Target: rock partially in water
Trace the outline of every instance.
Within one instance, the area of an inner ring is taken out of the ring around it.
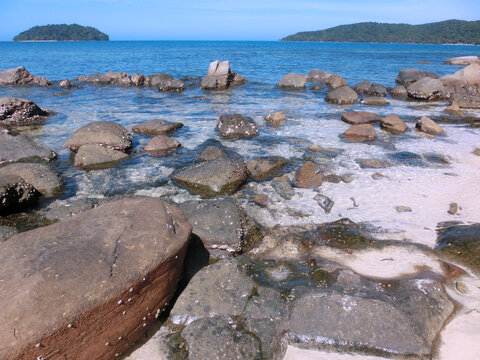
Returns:
[[[457,103],[453,102],[453,103],[444,109],[444,112],[454,115],[459,116],[464,116],[464,114],[461,110],[460,106]]]
[[[27,183],[32,185],[38,192],[47,197],[52,197],[61,194],[63,186],[62,178],[48,165],[41,163],[15,163],[13,164],[9,164],[3,167],[0,167],[0,175],[8,175],[19,176]]]
[[[124,72],[116,72],[108,71],[105,75],[106,77],[110,79],[109,83],[121,86],[132,86],[133,84],[130,75]]]
[[[0,71],[0,86],[4,86],[8,85],[15,86],[31,86],[52,87],[53,85],[50,81],[45,78],[32,75],[22,66],[20,67]]]
[[[350,128],[345,131],[343,135],[347,138],[354,141],[371,141],[376,139],[377,137],[376,132],[374,128],[371,124],[360,124],[358,125],[352,125]]]
[[[342,86],[327,93],[326,98],[327,102],[342,105],[350,104],[354,104],[358,101],[358,97],[356,93],[348,86]]]
[[[460,56],[462,57],[457,57],[451,58],[445,61],[444,64],[452,65],[456,65],[467,66],[473,63],[478,61],[480,59],[476,56]]]
[[[348,86],[348,85],[345,79],[339,75],[338,74],[335,74],[331,75],[327,82],[327,86],[331,89],[336,89],[344,86]]]
[[[464,88],[457,88],[455,92],[452,96],[453,96],[452,102],[459,106],[462,109],[480,109],[480,97],[479,95],[469,91]]]
[[[135,74],[131,76],[131,80],[134,86],[143,86],[145,81],[145,77],[143,74],[135,73]]]
[[[324,71],[318,70],[311,70],[306,76],[306,80],[309,82],[317,83],[326,84],[332,75],[332,74],[329,73]]]
[[[401,119],[396,115],[387,115],[381,119],[380,127],[384,130],[394,133],[402,133],[408,130],[408,127],[402,119]]]
[[[14,136],[7,133],[0,133],[0,165],[11,162],[28,161],[33,161],[37,160],[50,161],[56,158],[56,154],[51,150],[37,144],[25,136],[22,135]]]
[[[305,88],[306,81],[306,77],[307,76],[296,73],[290,73],[286,75],[285,75],[276,86],[282,88],[303,89]]]
[[[301,166],[296,172],[295,176],[294,181],[295,186],[302,188],[315,188],[321,186],[323,181],[325,170],[318,165],[312,162],[308,161]]]
[[[181,146],[180,142],[175,139],[169,137],[165,135],[157,135],[148,142],[144,149],[146,152],[152,155],[163,156],[167,155],[171,151]]]
[[[221,62],[216,60],[211,62],[206,76],[202,80],[201,84],[201,88],[205,90],[225,90],[231,87],[241,85],[248,81],[242,76],[235,73],[231,72],[230,65],[229,61],[225,61]]]
[[[407,87],[409,85],[425,77],[429,77],[433,79],[439,79],[439,75],[436,74],[428,71],[423,71],[416,69],[404,69],[406,70],[401,70],[397,76],[396,81],[397,84],[402,85]]]
[[[254,159],[247,163],[247,172],[249,177],[255,180],[260,181],[269,179],[283,175],[284,167],[288,162],[285,158],[278,156],[267,156],[263,157],[258,157]]]
[[[408,96],[415,99],[428,101],[441,99],[445,97],[446,90],[441,80],[432,78],[427,76],[420,79],[408,85],[407,90]]]
[[[423,116],[416,124],[416,128],[420,131],[426,133],[430,135],[445,135],[445,133],[443,129],[436,123],[431,119],[427,117]]]
[[[226,157],[226,153],[220,148],[215,146],[208,146],[201,152],[199,156],[199,160],[203,162],[208,161],[210,161],[220,159]]]
[[[149,75],[145,77],[144,81],[144,85],[150,87],[155,87],[157,88],[161,86],[166,82],[174,80],[174,78],[170,75],[162,73],[156,73],[158,74]]]
[[[17,229],[13,227],[0,225],[0,243],[1,243],[7,240],[18,233]]]
[[[361,99],[360,102],[361,104],[375,106],[385,106],[390,104],[390,102],[386,99],[383,97],[375,96],[372,96]]]
[[[212,198],[221,195],[229,195],[235,193],[239,186],[246,181],[247,176],[246,165],[242,160],[222,159],[208,161],[182,169],[173,174],[172,179],[193,193],[208,198]]]
[[[127,153],[107,147],[100,144],[85,144],[80,147],[75,155],[74,165],[77,167],[88,168],[103,168],[113,166],[118,162],[124,160],[129,157]]]
[[[405,86],[401,85],[397,85],[393,90],[392,88],[391,94],[393,97],[397,97],[399,98],[403,97],[407,97],[407,90]]]
[[[65,146],[76,152],[82,146],[87,144],[100,145],[116,150],[124,151],[130,148],[132,143],[132,137],[126,128],[119,124],[108,121],[98,121],[87,124],[75,131],[65,144]]]
[[[353,88],[353,90],[359,94],[367,94],[368,91],[371,85],[370,81],[366,80],[356,84]]]
[[[369,95],[375,97],[386,97],[387,95],[387,89],[383,86],[379,84],[375,83],[370,84],[370,82],[368,81],[364,81],[360,83],[359,83],[354,87],[354,91],[358,93],[359,94],[365,95]]]
[[[233,199],[229,197],[221,197],[216,199],[206,200],[194,200],[185,202],[178,205],[182,211],[186,214],[188,221],[193,225],[192,233],[200,238],[202,242],[207,249],[219,249],[226,250],[233,253],[239,253],[244,251],[256,241],[255,237],[256,229],[255,225],[248,219],[245,213]]]
[[[9,97],[0,97],[0,125],[5,126],[22,126],[43,123],[49,114],[46,110],[42,109],[36,105],[33,101],[25,99]]]
[[[278,127],[283,124],[286,120],[287,118],[285,114],[281,112],[275,112],[269,114],[264,118],[265,122],[272,126],[277,127]]]
[[[318,205],[328,214],[329,212],[330,214],[332,207],[333,209],[334,201],[332,200],[328,197],[322,194],[318,194],[313,198],[317,201]]]
[[[0,215],[6,215],[17,212],[34,203],[38,197],[39,194],[32,185],[25,182],[21,177],[12,175],[0,175]]]
[[[448,214],[455,215],[458,211],[459,207],[457,203],[450,203],[449,206],[449,208],[447,212]]]
[[[220,135],[225,138],[233,138],[254,137],[258,135],[258,130],[256,125],[252,119],[244,117],[239,114],[224,114],[221,115],[217,124],[217,129]]]
[[[439,232],[435,249],[447,257],[448,260],[468,267],[478,274],[480,274],[480,224],[474,224],[470,225],[457,225],[438,230]]]
[[[2,260],[0,267],[0,302],[5,315],[0,325],[0,357],[33,359],[59,357],[74,359],[103,359],[112,358],[126,350],[147,328],[154,321],[157,310],[161,311],[174,293],[178,279],[181,274],[191,228],[184,215],[178,208],[156,199],[148,198],[138,198],[111,202],[55,224],[19,234],[1,244]],[[25,293],[32,294],[26,298]]]
[[[412,209],[410,207],[406,206],[396,206],[395,208],[397,212],[402,213],[408,212],[412,212]]]
[[[388,161],[380,159],[368,158],[357,158],[356,157],[355,162],[360,165],[361,168],[371,168],[375,169],[384,168],[390,167],[391,165]]]
[[[271,183],[271,185],[276,193],[282,197],[283,198],[287,200],[292,199],[295,194],[295,192],[290,184],[289,178],[285,176],[281,176],[283,177],[278,177],[273,179]]]
[[[375,113],[363,111],[351,111],[347,112],[343,112],[341,116],[341,119],[346,122],[350,124],[368,124],[380,122],[382,118],[381,116]]]
[[[59,87],[68,89],[76,87],[74,83],[71,81],[67,79],[63,80],[62,79],[59,83]]]
[[[427,166],[426,165],[421,155],[412,152],[406,151],[399,151],[401,152],[397,152],[389,154],[388,153],[388,157],[399,164],[406,166],[423,167]]]
[[[132,127],[132,132],[135,133],[145,135],[157,135],[169,133],[174,131],[184,126],[179,122],[170,122],[165,120],[159,119],[152,119],[133,126]]]
[[[66,218],[74,216],[91,209],[95,207],[96,203],[95,201],[88,199],[77,199],[73,200],[67,199],[69,200],[57,200],[51,203],[43,212],[43,217],[51,222],[57,222]]]

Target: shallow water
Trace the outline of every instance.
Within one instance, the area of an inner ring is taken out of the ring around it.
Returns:
[[[58,113],[41,126],[21,131],[59,154],[55,165],[67,183],[63,198],[78,197],[101,198],[125,193],[161,197],[181,202],[194,197],[171,182],[169,176],[174,170],[196,161],[197,155],[194,149],[208,139],[220,140],[214,128],[221,113],[239,113],[253,118],[259,127],[260,137],[247,140],[221,140],[223,144],[240,154],[247,161],[259,155],[282,155],[293,162],[292,171],[301,163],[307,146],[313,144],[345,150],[326,164],[337,174],[353,173],[353,183],[324,183],[319,190],[295,189],[295,196],[290,200],[281,199],[269,182],[247,184],[237,196],[239,201],[254,218],[265,226],[328,222],[345,216],[356,222],[367,222],[378,228],[378,237],[419,243],[434,247],[437,223],[445,221],[480,222],[480,191],[477,184],[480,174],[480,157],[473,155],[471,150],[480,145],[480,129],[457,123],[441,123],[448,136],[432,138],[413,131],[415,122],[422,116],[441,118],[448,102],[426,103],[390,99],[390,106],[336,106],[325,103],[325,91],[287,91],[276,88],[275,84],[288,72],[306,73],[314,68],[341,74],[351,86],[365,79],[392,87],[399,70],[414,67],[443,75],[457,71],[459,67],[442,64],[449,57],[480,54],[480,47],[444,45],[247,42],[176,42],[26,43],[0,42],[0,70],[23,65],[32,73],[55,81],[109,70],[149,74],[164,72],[179,78],[204,76],[211,60],[229,59],[233,71],[248,77],[248,84],[223,92],[204,92],[197,86],[180,93],[161,93],[154,89],[83,85],[83,89],[0,88],[0,96],[24,97]],[[131,158],[112,169],[85,171],[74,168],[64,141],[78,128],[92,121],[111,120],[128,127],[153,118],[182,122],[186,126],[172,134],[184,147],[168,157],[152,157],[141,151],[150,137],[135,136]],[[382,115],[395,114],[403,118],[411,129],[404,135],[392,135],[377,128],[378,140],[368,144],[346,142],[340,135],[350,126],[340,120],[340,114],[347,109],[377,112]],[[416,262],[427,263],[436,271],[440,271],[435,259],[420,256],[404,263],[399,260],[410,255],[400,251],[389,255],[369,252],[351,259],[333,254],[323,255],[359,272],[372,275],[387,271],[396,276],[410,273]],[[354,161],[358,158],[388,159],[393,165],[385,169],[363,169]],[[262,118],[271,111],[283,111],[287,116],[287,123],[278,129],[267,126]],[[473,329],[477,326],[463,313],[445,332],[444,342],[465,325]],[[326,214],[314,198],[319,191],[336,202],[330,214]],[[400,150],[422,155],[418,163],[402,163],[393,159]],[[249,202],[248,191],[265,194],[270,198],[266,209]],[[382,267],[381,260],[387,255],[400,261],[400,268]],[[448,156],[449,164],[434,163],[428,157],[429,152]],[[462,209],[455,215],[447,214],[448,205],[456,201]],[[478,278],[465,279],[476,299]],[[394,208],[399,205],[411,207],[412,212],[398,213]],[[370,175],[380,171],[385,177],[375,181]],[[480,117],[480,111],[467,111],[468,116]],[[471,311],[479,311],[471,302],[464,306]],[[444,348],[442,355],[447,360],[450,349]],[[416,64],[425,60],[432,64]]]

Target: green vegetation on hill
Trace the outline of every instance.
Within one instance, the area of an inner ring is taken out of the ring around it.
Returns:
[[[392,24],[369,22],[337,26],[325,30],[302,32],[282,38],[281,41],[312,41],[335,42],[370,42],[393,43],[427,43],[450,44],[473,44],[480,45],[480,21],[473,21],[450,20],[439,22],[420,25],[396,24]]]
[[[69,25],[63,24],[58,25],[54,25],[36,26],[19,34],[12,39],[15,41],[87,41],[108,41],[109,37],[95,28],[87,26],[83,26],[76,24]]]

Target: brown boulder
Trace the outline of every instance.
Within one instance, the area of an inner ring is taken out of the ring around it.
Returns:
[[[397,116],[395,115],[390,115],[383,117],[381,120],[380,127],[384,130],[394,133],[401,133],[407,131],[408,128],[404,121]]]
[[[431,135],[444,135],[445,133],[441,127],[431,119],[427,117],[423,116],[416,124],[416,128],[420,131]]]
[[[345,79],[339,75],[338,74],[334,74],[330,76],[327,82],[327,86],[331,89],[335,89],[339,88],[343,86],[347,86],[348,85]]]
[[[281,125],[285,122],[287,117],[286,116],[284,113],[280,112],[274,112],[276,113],[271,113],[266,116],[265,117],[264,119],[268,124],[272,126],[277,127]]]
[[[376,139],[377,137],[375,130],[373,126],[369,124],[360,124],[356,125],[353,125],[348,129],[344,132],[344,136],[349,139],[351,140],[360,141],[371,141]]]
[[[285,158],[278,156],[267,156],[265,157],[259,157],[252,160],[247,164],[247,170],[249,177],[255,180],[261,181],[269,179],[278,176],[283,175],[283,168],[288,162]]]
[[[389,105],[390,103],[386,98],[378,96],[369,96],[371,97],[367,97],[360,100],[360,103],[366,105],[378,106],[382,106]]]
[[[124,127],[116,123],[108,121],[97,121],[88,124],[76,130],[72,136],[67,141],[65,145],[73,151],[77,151],[82,145],[91,144],[95,144],[105,146],[117,150],[124,151],[131,147],[132,137]]]
[[[321,186],[324,178],[324,170],[318,165],[310,161],[305,163],[302,167],[298,169],[295,175],[294,181],[294,185],[301,188],[315,188]]]
[[[132,132],[139,134],[150,135],[157,135],[169,133],[174,131],[184,126],[179,122],[170,122],[165,120],[159,119],[152,119],[136,125],[132,126]]]
[[[20,67],[0,71],[0,86],[4,86],[8,85],[15,86],[33,86],[52,87],[53,85],[50,81],[45,78],[32,75],[22,66]]]
[[[156,199],[148,198],[136,198],[110,202],[55,224],[19,234],[0,245],[2,256],[0,267],[0,302],[2,310],[2,320],[0,324],[0,358],[21,360],[40,359],[112,359],[131,346],[155,319],[155,315],[162,310],[171,298],[182,271],[183,261],[192,227],[178,208]]]
[[[78,167],[91,168],[99,167],[104,168],[115,164],[115,163],[128,158],[127,154],[121,151],[113,149],[97,144],[87,144],[82,146],[81,146],[75,156],[74,166]]]
[[[361,111],[352,111],[350,112],[343,112],[341,116],[341,119],[346,122],[350,124],[363,124],[376,123],[381,121],[381,116],[377,114],[369,112]]]
[[[158,155],[162,156],[175,149],[182,145],[175,139],[169,137],[165,135],[157,135],[149,141],[144,150],[148,153],[154,155]]]

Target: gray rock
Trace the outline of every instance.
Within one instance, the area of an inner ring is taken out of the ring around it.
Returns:
[[[7,215],[11,213],[19,211],[35,202],[38,196],[38,193],[33,186],[27,183],[21,177],[10,175],[0,175],[0,216]]]
[[[63,80],[59,82],[59,86],[62,88],[74,88],[75,86],[75,84],[71,81],[67,79],[65,80]]]
[[[458,105],[460,108],[465,109],[480,109],[480,96],[477,94],[473,94],[463,88],[458,88],[452,97],[452,102]]]
[[[478,62],[479,58],[476,56],[460,56],[462,57],[457,57],[451,58],[445,61],[444,64],[452,65],[456,65],[467,66],[475,62]]]
[[[254,232],[254,226],[247,218],[246,214],[232,198],[228,197],[222,197],[209,200],[189,201],[179,204],[180,209],[185,213],[189,221],[193,225],[192,233],[198,236],[206,248],[226,250],[233,253],[237,253],[242,252],[248,248],[253,241],[252,236]]]
[[[376,139],[377,137],[376,132],[374,128],[371,124],[359,124],[357,125],[353,125],[345,131],[343,135],[347,138],[351,140],[358,141],[371,141]]]
[[[341,119],[347,123],[352,124],[367,124],[376,123],[381,121],[381,116],[375,113],[362,111],[351,111],[347,112],[343,112],[341,115]]]
[[[368,90],[369,90],[371,85],[370,81],[366,80],[359,83],[354,86],[353,90],[359,94],[367,94]]]
[[[406,97],[408,96],[406,87],[402,85],[398,85],[391,91],[391,95],[394,97]]]
[[[416,128],[420,131],[431,135],[445,135],[445,133],[443,129],[436,123],[434,121],[427,117],[423,116],[416,124]]]
[[[380,127],[385,130],[394,133],[400,133],[404,132],[408,130],[408,128],[404,121],[397,116],[395,115],[390,115],[383,117],[381,120]]]
[[[175,139],[169,137],[165,135],[157,135],[148,142],[144,149],[148,153],[153,155],[162,156],[167,155],[171,151],[181,146],[180,142]]]
[[[185,87],[185,84],[180,80],[174,79],[172,80],[167,80],[162,83],[158,86],[159,91],[165,92],[170,91],[183,91]]]
[[[286,116],[284,113],[280,112],[273,112],[275,113],[271,113],[265,116],[264,120],[269,124],[272,126],[277,127],[281,125],[285,122],[287,117]]]
[[[28,161],[40,160],[49,161],[55,159],[56,155],[54,152],[37,144],[25,136],[22,135],[14,136],[4,133],[0,133],[0,165],[11,162]]]
[[[181,333],[188,345],[188,360],[259,360],[263,359],[261,354],[259,341],[251,335],[241,331],[233,329],[227,322],[219,318],[216,317],[212,318],[205,318],[197,320],[187,326]]]
[[[306,76],[306,80],[309,82],[326,84],[330,78],[331,74],[327,72],[319,70],[311,70]]]
[[[131,147],[132,137],[126,128],[116,123],[108,121],[97,121],[88,124],[75,131],[73,135],[69,138],[65,144],[65,146],[69,148],[73,151],[77,151],[82,146],[87,144],[100,145],[116,150],[125,151]]]
[[[245,84],[247,81],[247,79],[243,76],[236,73],[232,73],[231,76],[231,80],[229,84],[230,87],[239,86]]]
[[[100,144],[85,144],[80,147],[75,155],[74,165],[77,167],[88,168],[103,168],[115,165],[118,162],[127,158],[128,158],[128,154],[121,151],[106,147]]]
[[[208,161],[219,159],[226,157],[226,153],[221,148],[214,146],[207,146],[200,154],[199,156],[199,160],[203,162]]]
[[[143,86],[145,82],[145,77],[143,74],[135,73],[135,74],[131,76],[131,80],[133,85],[136,86]]]
[[[210,198],[220,195],[229,195],[234,193],[242,183],[246,181],[247,175],[245,163],[241,160],[223,159],[212,160],[205,162],[182,169],[173,174],[173,179],[188,190],[203,197]]]
[[[360,103],[365,105],[380,106],[385,106],[390,104],[390,102],[384,97],[374,96],[370,96],[360,100]]]
[[[320,207],[328,214],[331,210],[334,204],[334,203],[330,198],[326,196],[321,194],[317,194],[314,198],[317,202]]]
[[[132,127],[132,132],[139,134],[148,135],[157,135],[169,133],[174,131],[184,126],[179,122],[170,122],[165,120],[159,119],[152,119],[133,126]]]
[[[286,75],[285,75],[276,86],[282,88],[302,89],[305,88],[306,80],[306,76],[296,73],[290,73]]]
[[[144,85],[150,87],[155,87],[157,88],[161,86],[165,82],[174,80],[174,78],[170,75],[162,73],[157,73],[159,74],[150,75],[146,76],[144,80]]]
[[[12,85],[13,86],[33,86],[52,87],[53,85],[50,81],[45,78],[31,75],[23,66],[19,67],[0,71],[0,86]]]
[[[421,78],[428,77],[435,79],[439,79],[439,76],[436,74],[431,72],[418,70],[419,69],[404,69],[406,70],[401,70],[397,76],[396,81],[397,84],[402,85],[407,87],[409,85],[421,79]]]
[[[353,91],[350,87],[346,86],[343,86],[338,88],[327,93],[326,98],[327,102],[341,105],[350,104],[354,104],[358,101],[358,97],[355,91]]]
[[[266,180],[278,176],[283,175],[283,168],[288,162],[285,158],[278,156],[267,156],[265,157],[258,157],[254,159],[247,163],[247,170],[249,177],[255,180],[260,181]]]
[[[57,200],[48,205],[46,209],[43,212],[43,217],[51,222],[55,222],[74,216],[91,209],[95,207],[95,201],[88,199],[77,199],[73,200],[67,199],[69,200]]]
[[[436,100],[441,99],[445,97],[445,88],[441,80],[428,77],[424,77],[410,84],[407,88],[407,92],[409,97],[416,99],[423,100]]]
[[[273,179],[271,185],[277,194],[278,194],[283,198],[287,200],[292,199],[295,194],[295,192],[292,187],[289,181],[288,177],[284,176],[280,177],[278,177]]]
[[[124,72],[114,72],[110,71],[105,74],[110,80],[109,83],[112,84],[120,86],[132,86],[133,84],[130,75]]]
[[[406,206],[396,206],[395,209],[397,212],[402,213],[408,212],[412,212],[412,209],[410,207]]]
[[[87,76],[80,76],[76,79],[74,80],[84,83],[99,85],[103,85],[110,84],[111,80],[112,79],[108,76],[104,74],[99,73],[95,73]]]
[[[387,89],[383,86],[379,84],[375,83],[372,83],[372,84],[368,90],[367,95],[369,95],[379,97],[386,97],[387,95]]]
[[[39,107],[32,101],[25,99],[9,97],[0,97],[0,125],[5,126],[19,126],[37,124],[43,122],[49,114],[44,110]]]
[[[232,86],[237,86],[243,84],[248,81],[242,76],[231,72],[230,67],[229,61],[225,61],[221,62],[215,59],[210,65],[206,76],[202,80],[201,84],[201,88],[205,90],[224,90]]]
[[[254,137],[258,135],[258,130],[256,125],[252,119],[244,117],[239,114],[224,114],[221,115],[217,124],[217,129],[220,135],[225,138],[233,138]]]
[[[0,175],[12,175],[21,177],[25,182],[32,185],[38,192],[47,197],[52,197],[61,194],[63,186],[63,182],[60,176],[48,165],[40,163],[15,163],[13,164],[9,164],[0,168]]]
[[[0,225],[0,243],[1,243],[7,240],[18,233],[17,229],[13,227],[8,226],[4,226]]]
[[[344,78],[337,74],[333,74],[328,80],[327,82],[327,86],[331,89],[336,89],[344,86],[348,86],[348,85]]]

